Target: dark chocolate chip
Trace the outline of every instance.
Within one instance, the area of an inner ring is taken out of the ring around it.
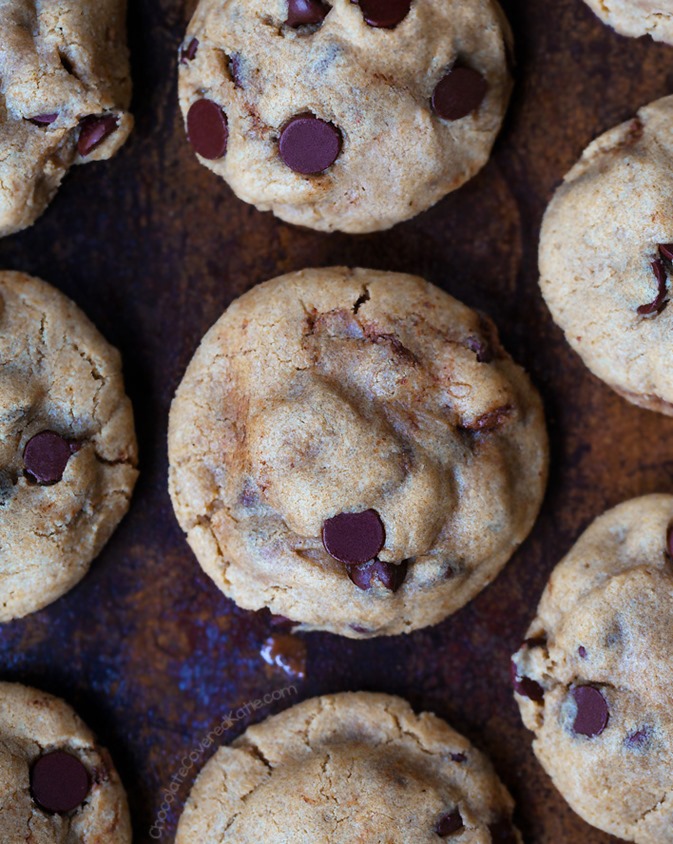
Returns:
[[[451,753],[450,756],[451,760],[457,763],[465,763],[467,760],[467,756],[463,752],[459,753]]]
[[[339,156],[342,146],[342,138],[339,129],[331,123],[320,119],[309,113],[295,116],[286,124],[281,133],[279,144],[280,157],[287,166],[295,172],[304,175],[313,175],[323,172],[333,164]]]
[[[359,0],[359,5],[362,11],[365,22],[371,27],[391,29],[395,27],[404,20],[409,13],[411,5],[411,0]]]
[[[44,126],[53,124],[59,117],[59,113],[50,113],[46,114],[40,114],[27,119],[32,123],[39,126]]]
[[[352,631],[361,635],[369,635],[373,632],[371,629],[358,624],[350,624],[350,628]]]
[[[673,244],[659,244],[658,249],[660,256],[664,259],[670,262],[673,262]]]
[[[646,745],[647,745],[651,737],[651,731],[649,727],[644,727],[627,736],[625,740],[625,744],[628,749],[637,751],[642,749]]]
[[[488,344],[484,339],[474,336],[469,338],[465,341],[468,348],[476,354],[477,362],[482,363],[490,363],[493,359],[493,353]]]
[[[319,0],[288,0],[288,12],[286,24],[291,27],[296,28],[300,26],[320,24],[325,19],[331,8]]]
[[[228,142],[228,122],[226,114],[218,104],[211,100],[204,98],[193,103],[189,110],[187,117],[187,131],[189,140],[196,153],[208,160],[215,160],[223,158],[226,154]]]
[[[68,813],[79,807],[87,797],[90,789],[90,778],[87,770],[79,759],[67,751],[57,750],[41,756],[33,765],[30,777],[31,792],[34,800],[44,810],[54,813]]]
[[[183,45],[180,52],[180,64],[186,64],[191,61],[196,57],[199,45],[199,40],[193,37],[187,45]]]
[[[305,642],[297,636],[284,633],[275,633],[266,640],[261,648],[260,655],[270,665],[281,668],[288,676],[304,679],[306,672],[306,666],[307,650]]]
[[[25,446],[23,457],[26,472],[37,482],[44,485],[52,484],[61,480],[69,459],[77,448],[76,446],[53,431],[43,431],[32,437]]]
[[[544,699],[544,690],[541,685],[531,678],[519,675],[517,665],[513,661],[511,664],[511,674],[512,682],[515,692],[522,696],[527,698],[537,703],[542,703]]]
[[[493,844],[518,844],[519,840],[518,836],[510,820],[505,818],[499,820],[492,824],[490,824],[488,828]]]
[[[400,588],[406,578],[408,567],[407,561],[397,564],[375,560],[362,564],[348,565],[347,570],[349,578],[359,588],[365,591],[378,586],[386,589],[394,593]]]
[[[658,285],[658,291],[654,300],[648,304],[642,305],[637,308],[637,313],[643,316],[660,314],[669,302],[666,298],[667,292],[667,278],[665,265],[661,259],[657,259],[650,264]]]
[[[587,651],[585,647],[583,646],[579,646],[578,651],[580,658],[585,659],[587,658]]]
[[[477,71],[471,68],[462,66],[454,66],[438,83],[433,93],[431,102],[433,111],[441,118],[451,121],[460,119],[477,110],[483,101],[488,90],[488,84],[482,75]]]
[[[441,837],[446,837],[462,830],[464,826],[462,817],[458,809],[455,810],[442,816],[438,821],[435,828],[436,834]]]
[[[573,730],[577,734],[591,738],[599,736],[605,729],[609,720],[609,709],[605,698],[599,690],[591,686],[580,686],[572,689],[572,695],[577,707],[577,712],[573,726]]]
[[[97,116],[93,115],[83,119],[80,123],[80,133],[77,145],[80,156],[84,157],[88,155],[118,128],[119,122],[116,115],[111,115]]]
[[[348,564],[364,563],[374,559],[385,544],[385,530],[380,517],[376,510],[370,509],[359,513],[342,513],[325,521],[322,530],[322,541],[328,554],[341,562]]]

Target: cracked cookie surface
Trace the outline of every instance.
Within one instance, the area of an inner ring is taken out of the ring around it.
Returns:
[[[633,37],[640,37],[648,34],[655,40],[673,44],[673,0],[584,0],[587,4],[598,17],[613,28],[620,34]]]
[[[268,608],[311,629],[323,629],[356,638],[405,632],[438,622],[462,606],[494,578],[533,526],[546,482],[547,444],[541,401],[522,369],[501,349],[493,323],[424,280],[399,274],[332,268],[299,272],[259,285],[234,302],[202,341],[175,396],[169,424],[170,491],[177,517],[200,563],[222,591],[246,609]]]
[[[487,161],[509,99],[511,80],[506,64],[511,32],[498,5],[490,0],[422,0],[393,4],[399,12],[393,20],[371,20],[371,5],[381,13],[385,3],[359,5],[348,0],[289,0],[200,0],[180,53],[180,101],[190,139],[202,163],[226,180],[238,197],[291,223],[328,231],[364,232],[384,229],[420,213],[475,175]],[[452,78],[434,96],[445,75]]]
[[[0,683],[0,840],[5,844],[28,842],[32,844],[131,844],[131,827],[125,793],[108,752],[97,744],[93,734],[66,703],[43,692],[14,683]],[[59,771],[58,782],[37,781],[36,770],[46,757],[65,754],[73,766],[83,772],[85,786],[82,803],[66,812],[47,811],[35,800],[35,792],[43,796],[54,788],[63,795],[67,788],[67,775]]]
[[[409,705],[398,697],[367,693],[344,693],[311,699],[250,728],[229,747],[221,747],[198,776],[180,821],[175,844],[221,844],[245,844],[262,841],[272,844],[350,844],[361,841],[370,844],[428,844],[444,839],[474,844],[520,844],[521,838],[511,823],[513,801],[486,758],[443,721],[428,712],[416,716]]]
[[[94,5],[88,0],[13,0],[0,4],[0,90],[4,101],[0,118],[0,237],[31,226],[51,201],[68,169],[73,165],[110,158],[128,137],[134,122],[127,110],[130,102],[131,86],[126,37],[126,0],[98,0]]]
[[[49,604],[74,586],[83,576],[127,510],[136,475],[137,456],[132,409],[124,390],[119,353],[109,345],[75,304],[47,283],[15,272],[0,272],[0,622],[20,617]]]
[[[535,733],[534,752],[568,803],[589,823],[619,837],[642,844],[660,844],[671,840],[673,825],[673,718],[671,707],[673,628],[673,573],[672,550],[673,495],[652,495],[627,501],[604,514],[588,528],[552,574],[522,648],[514,657],[513,667],[516,695],[524,722]]]
[[[546,211],[541,234],[539,259],[541,290],[554,319],[563,330],[567,340],[591,371],[632,403],[673,416],[673,380],[669,363],[673,354],[673,308],[669,303],[673,273],[673,214],[670,201],[673,161],[673,97],[666,97],[640,109],[636,118],[610,130],[592,143],[566,177]]]

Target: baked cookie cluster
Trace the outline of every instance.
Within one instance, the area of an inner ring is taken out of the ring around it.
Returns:
[[[384,229],[423,211],[470,179],[486,162],[505,112],[512,86],[506,59],[511,37],[506,20],[493,0],[360,0],[359,4],[348,0],[247,0],[243,3],[220,0],[200,0],[180,52],[180,101],[190,142],[203,163],[227,181],[240,198],[287,221],[325,231],[363,232]]]

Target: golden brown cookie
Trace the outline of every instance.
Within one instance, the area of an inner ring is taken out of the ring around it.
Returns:
[[[179,824],[176,844],[313,844],[434,844],[442,840],[471,844],[520,844],[522,838],[512,824],[513,801],[485,757],[440,719],[428,713],[417,716],[403,699],[379,694],[347,693],[314,698],[248,729],[231,747],[221,747],[197,778]]]
[[[287,221],[326,231],[364,232],[384,229],[418,214],[470,179],[486,162],[502,122],[512,86],[506,60],[511,38],[508,24],[495,0],[360,0],[288,0],[200,0],[180,52],[180,100],[189,139],[202,163],[226,180],[240,198]]]
[[[131,843],[131,826],[125,793],[108,752],[98,745],[92,733],[67,704],[51,695],[14,683],[0,683],[0,841],[4,844],[124,844]]]
[[[601,516],[585,532],[553,572],[521,650],[514,656],[513,670],[516,695],[525,724],[535,733],[534,748],[536,755],[572,808],[591,824],[621,838],[641,844],[663,844],[672,840],[673,820],[673,714],[671,710],[671,686],[673,682],[673,566],[672,557],[673,495],[650,495],[625,502]]]
[[[20,617],[49,604],[74,586],[83,576],[127,510],[137,474],[137,458],[132,409],[124,390],[119,353],[111,347],[74,303],[45,282],[14,272],[0,272],[0,622]]]
[[[260,285],[233,303],[202,341],[177,392],[171,412],[169,434],[170,490],[177,516],[201,565],[225,593],[246,609],[266,607],[311,629],[325,629],[355,638],[400,633],[436,623],[461,607],[495,577],[530,530],[541,502],[546,480],[547,441],[540,399],[525,374],[501,348],[493,323],[420,278],[391,273],[335,268],[298,272]]]
[[[3,106],[0,116],[0,237],[28,227],[44,212],[70,166],[109,158],[123,145],[134,123],[127,110],[130,102],[131,86],[125,22],[126,0],[50,0],[44,3],[33,0],[12,0],[0,4],[0,90]]]

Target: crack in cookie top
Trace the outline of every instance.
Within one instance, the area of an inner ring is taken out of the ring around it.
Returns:
[[[584,0],[587,4],[598,17],[621,34],[633,37],[638,37],[649,35],[656,41],[662,41],[673,45],[673,2],[669,0],[608,0]]]
[[[136,446],[131,405],[124,392],[119,355],[72,302],[45,282],[16,273],[2,272],[0,282],[0,622],[28,614],[55,600],[79,581],[126,511],[136,477]]]
[[[67,704],[51,695],[17,684],[0,683],[0,795],[0,840],[10,843],[28,841],[32,844],[87,844],[92,841],[110,844],[131,844],[131,826],[125,794],[108,752],[97,744],[94,736]]]
[[[639,111],[637,117],[603,134],[587,147],[577,164],[569,171],[546,211],[541,233],[539,258],[541,290],[554,319],[591,371],[632,403],[673,416],[673,380],[669,363],[673,355],[673,310],[669,305],[671,290],[673,223],[670,196],[673,183],[673,96],[658,100]]]
[[[0,90],[4,105],[0,122],[0,237],[30,226],[45,209],[71,165],[110,158],[123,144],[131,131],[133,120],[127,111],[132,93],[125,30],[126,0],[51,0],[47,3],[34,0],[13,0],[0,5]]]
[[[546,479],[546,436],[539,398],[523,372],[503,351],[491,322],[423,280],[409,276],[337,268],[300,272],[260,285],[236,301],[205,337],[176,394],[171,413],[169,437],[171,493],[177,516],[202,566],[222,590],[246,608],[270,607],[273,612],[312,627],[356,637],[403,632],[437,622],[460,607],[495,576],[533,525]]]
[[[510,35],[507,23],[494,0],[307,0],[201,0],[179,52],[180,98],[190,142],[203,163],[227,180],[239,197],[292,222],[324,230],[367,231],[387,228],[422,211],[472,177],[485,163],[504,114],[511,86],[507,63]]]
[[[627,501],[595,520],[553,572],[523,645],[513,659],[513,673],[517,698],[526,727],[535,732],[534,751],[569,804],[590,823],[614,835],[639,844],[658,844],[669,839],[673,823],[673,719],[671,708],[673,629],[673,565],[671,554],[673,495],[652,495]]]
[[[314,698],[250,728],[230,747],[221,748],[199,774],[179,823],[175,844],[251,844],[262,841],[292,844],[352,844],[357,841],[435,844],[440,841],[522,843],[512,821],[513,801],[484,756],[440,719],[428,713],[416,715],[404,700],[383,694],[347,693]],[[282,807],[282,816],[272,807]]]

